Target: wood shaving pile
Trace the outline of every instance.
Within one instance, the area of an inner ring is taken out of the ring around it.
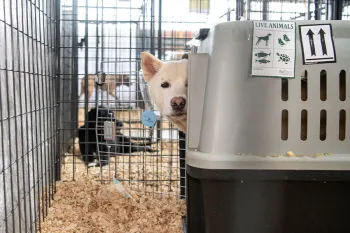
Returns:
[[[74,178],[84,176],[86,176],[97,181],[101,180],[112,180],[114,176],[121,180],[125,180],[132,190],[142,190],[151,193],[157,193],[168,194],[174,196],[180,194],[180,171],[178,142],[163,142],[153,148],[161,151],[157,153],[147,153],[137,152],[132,155],[128,156],[111,157],[108,165],[101,168],[97,167],[91,167],[88,169],[84,166],[79,147],[78,141],[76,140],[75,144],[71,146],[71,153],[66,153],[66,156],[62,160],[62,175],[65,180],[70,181]]]
[[[183,233],[182,224],[182,218],[185,214],[186,207],[184,200],[179,200],[179,175],[178,142],[162,143],[155,148],[162,151],[155,156],[151,154],[135,153],[131,156],[122,157],[118,159],[111,158],[110,164],[102,169],[95,167],[87,169],[82,160],[77,138],[66,139],[67,147],[66,156],[62,157],[61,176],[62,181],[57,183],[57,191],[45,221],[41,223],[41,233],[98,233],[102,232],[109,233]],[[98,180],[108,180],[115,176],[129,181],[122,183],[133,199],[127,199],[119,193],[114,184],[108,181],[103,184]],[[140,119],[140,111],[132,112],[116,112],[117,118],[125,120],[129,114],[131,118]],[[83,110],[79,108],[79,124],[83,125],[84,119]]]
[[[102,184],[86,177],[72,182],[57,182],[57,191],[52,206],[49,210],[47,218],[42,224],[42,233],[57,232],[67,233],[71,232],[92,233],[97,233],[101,232],[110,233],[183,233],[182,227],[181,217],[185,215],[185,204],[183,200],[179,200],[174,197],[155,198],[140,192],[131,191],[125,184],[124,186],[134,199],[127,199],[118,192],[114,184]]]

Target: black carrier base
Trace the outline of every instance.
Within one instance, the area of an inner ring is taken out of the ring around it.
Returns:
[[[208,170],[195,168],[187,165],[187,233],[350,233],[350,171],[289,171],[267,170]]]

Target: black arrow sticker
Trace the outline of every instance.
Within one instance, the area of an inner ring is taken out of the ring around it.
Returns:
[[[302,53],[303,65],[321,64],[328,63],[336,63],[337,61],[336,57],[336,53],[333,35],[332,24],[329,23],[327,24],[299,25],[299,33]]]
[[[325,36],[324,35],[326,34],[322,28],[321,28],[318,34],[320,35],[321,44],[323,55],[327,55],[327,49],[325,40]]]
[[[306,35],[308,35],[309,39],[309,41],[311,52],[311,56],[314,55],[316,56],[315,47],[313,35],[315,34],[313,32],[310,28]]]

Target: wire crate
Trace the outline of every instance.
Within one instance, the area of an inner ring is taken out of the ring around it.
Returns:
[[[174,195],[183,198],[185,194],[184,192],[180,193],[180,190],[184,190],[184,180],[180,186],[180,179],[185,179],[185,176],[180,177],[180,165],[179,150],[179,138],[178,131],[172,128],[171,124],[165,121],[158,115],[158,119],[156,125],[152,128],[145,127],[141,122],[141,113],[146,109],[145,105],[151,105],[151,109],[155,109],[153,103],[148,97],[147,88],[139,71],[139,61],[110,61],[101,63],[101,71],[96,76],[96,87],[98,88],[96,102],[96,119],[87,119],[90,121],[96,120],[97,154],[91,159],[87,159],[91,164],[100,166],[98,179],[102,182],[109,182],[115,178],[120,181],[125,182],[134,190],[142,190],[154,195],[162,196],[167,195]],[[113,92],[120,81],[120,75],[125,75],[129,76],[129,89],[124,93],[120,90],[118,95],[112,96],[107,94]],[[128,101],[123,102],[122,96],[126,93],[129,96]],[[93,159],[97,159],[97,163],[93,163]],[[184,165],[184,160],[180,162]],[[83,143],[79,144],[84,147]],[[90,154],[86,156],[94,156]],[[181,169],[185,169],[183,165]]]

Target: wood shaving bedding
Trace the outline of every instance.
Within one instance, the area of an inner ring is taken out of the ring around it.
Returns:
[[[140,192],[131,191],[125,184],[124,186],[131,195],[133,199],[126,199],[118,192],[113,184],[102,184],[87,177],[83,177],[75,181],[57,183],[57,192],[51,208],[49,208],[48,216],[42,224],[42,233],[55,232],[78,233],[98,233],[102,232],[111,233],[183,233],[182,227],[181,218],[185,213],[185,202],[174,197],[165,197],[158,199]]]

